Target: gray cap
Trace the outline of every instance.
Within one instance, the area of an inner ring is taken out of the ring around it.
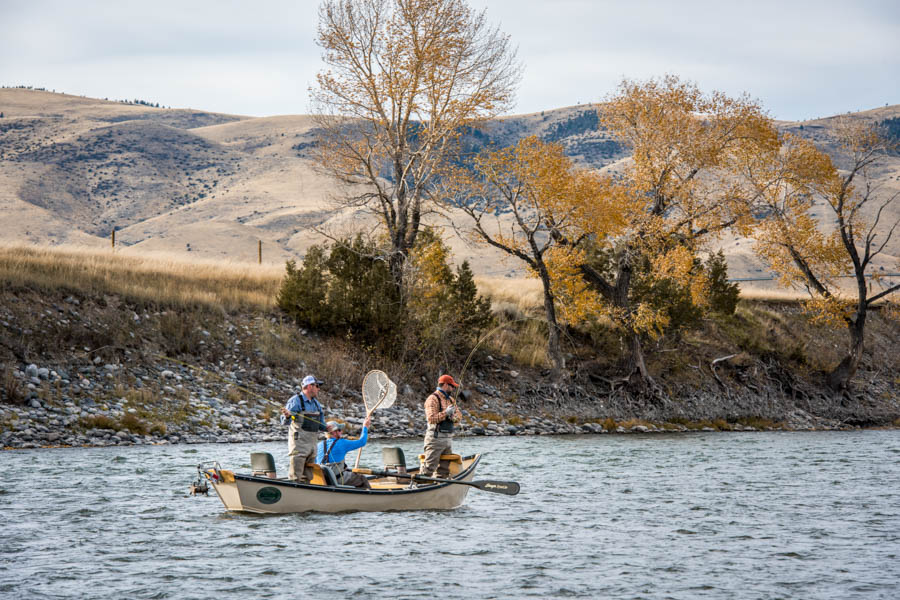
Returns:
[[[328,421],[326,424],[326,429],[327,431],[331,431],[336,429],[343,430],[344,426],[340,423],[335,421]]]
[[[321,386],[325,382],[321,380],[312,375],[306,375],[303,379],[300,386],[305,388],[307,385],[314,384]]]

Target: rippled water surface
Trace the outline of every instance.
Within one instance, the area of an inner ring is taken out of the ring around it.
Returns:
[[[250,451],[271,451],[286,470],[285,447],[282,443],[29,450],[0,452],[0,598],[266,598],[343,597],[354,593],[374,597],[516,598],[523,597],[688,598],[899,598],[900,584],[900,431],[813,433],[736,433],[555,437],[465,438],[453,442],[457,453],[486,453],[476,477],[519,480],[523,492],[515,498],[471,489],[463,507],[453,511],[252,516],[226,513],[217,497],[188,497],[198,462],[210,460],[247,471]],[[420,452],[420,440],[396,441],[410,460]],[[381,443],[371,443],[361,462],[379,460]]]

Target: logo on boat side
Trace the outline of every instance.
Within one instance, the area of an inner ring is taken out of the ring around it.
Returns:
[[[279,501],[282,495],[280,490],[274,487],[268,486],[259,489],[256,495],[258,502],[265,504],[273,504]]]

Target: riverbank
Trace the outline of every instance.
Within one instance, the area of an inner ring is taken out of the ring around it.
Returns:
[[[0,446],[4,449],[48,447],[119,446],[127,445],[267,442],[285,440],[287,428],[279,423],[273,401],[258,399],[224,400],[235,387],[209,385],[203,375],[194,376],[195,370],[182,366],[161,370],[105,364],[78,368],[76,374],[31,364],[22,371],[15,371],[12,376],[25,382],[28,399],[23,406],[0,404]],[[508,404],[492,407],[507,414],[493,413],[491,403],[484,402],[478,406],[461,409],[463,421],[457,432],[458,436],[646,433],[726,430],[732,431],[813,430],[846,429],[852,428],[837,421],[817,418],[798,408],[788,421],[777,423],[761,419],[653,423],[634,419],[618,422],[610,418],[579,421],[570,417],[549,415],[521,418]],[[396,406],[376,412],[370,437],[374,439],[423,437],[425,419],[422,407]],[[146,382],[151,388],[153,378],[162,384],[163,394],[188,395],[190,406],[173,407],[178,401],[164,395],[154,405],[138,403],[126,396],[98,401],[93,398],[115,396],[116,381],[124,377]],[[327,392],[322,394],[329,418],[348,424],[351,433],[360,427],[365,415],[362,401],[353,394],[333,399]],[[59,400],[42,399],[38,391],[55,387],[69,392]],[[147,412],[173,410],[165,424],[152,423]],[[295,382],[270,381],[282,389],[286,398],[291,392]]]
[[[327,382],[321,396],[329,417],[358,427],[365,411],[359,390],[363,375],[372,368],[386,370],[399,387],[398,403],[375,414],[373,438],[424,436],[423,402],[437,374],[421,373],[406,365],[384,364],[347,340],[322,338],[298,328],[272,308],[235,305],[228,309],[199,302],[158,302],[99,291],[17,283],[0,288],[0,448],[284,440],[286,434],[277,414],[305,374],[313,373]],[[709,321],[689,335],[648,348],[648,361],[658,388],[651,394],[622,385],[620,355],[614,338],[586,343],[571,338],[570,373],[563,383],[552,383],[542,367],[530,367],[488,346],[453,374],[462,380],[466,395],[459,400],[463,419],[459,435],[589,434],[705,430],[835,429],[900,426],[900,360],[896,348],[900,325],[887,316],[875,314],[870,321],[866,352],[853,390],[835,395],[824,387],[823,369],[838,360],[844,333],[812,326],[797,305],[743,301],[736,316]]]

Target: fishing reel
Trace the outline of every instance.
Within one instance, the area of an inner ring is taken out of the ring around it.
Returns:
[[[218,463],[212,463],[209,469],[207,464],[202,463],[197,466],[198,476],[196,480],[190,484],[189,491],[191,496],[197,496],[201,494],[208,496],[209,488],[207,481],[211,478],[219,478],[218,472],[219,468]]]
[[[190,495],[194,496],[202,494],[208,496],[209,487],[206,481],[199,478],[190,485]]]

